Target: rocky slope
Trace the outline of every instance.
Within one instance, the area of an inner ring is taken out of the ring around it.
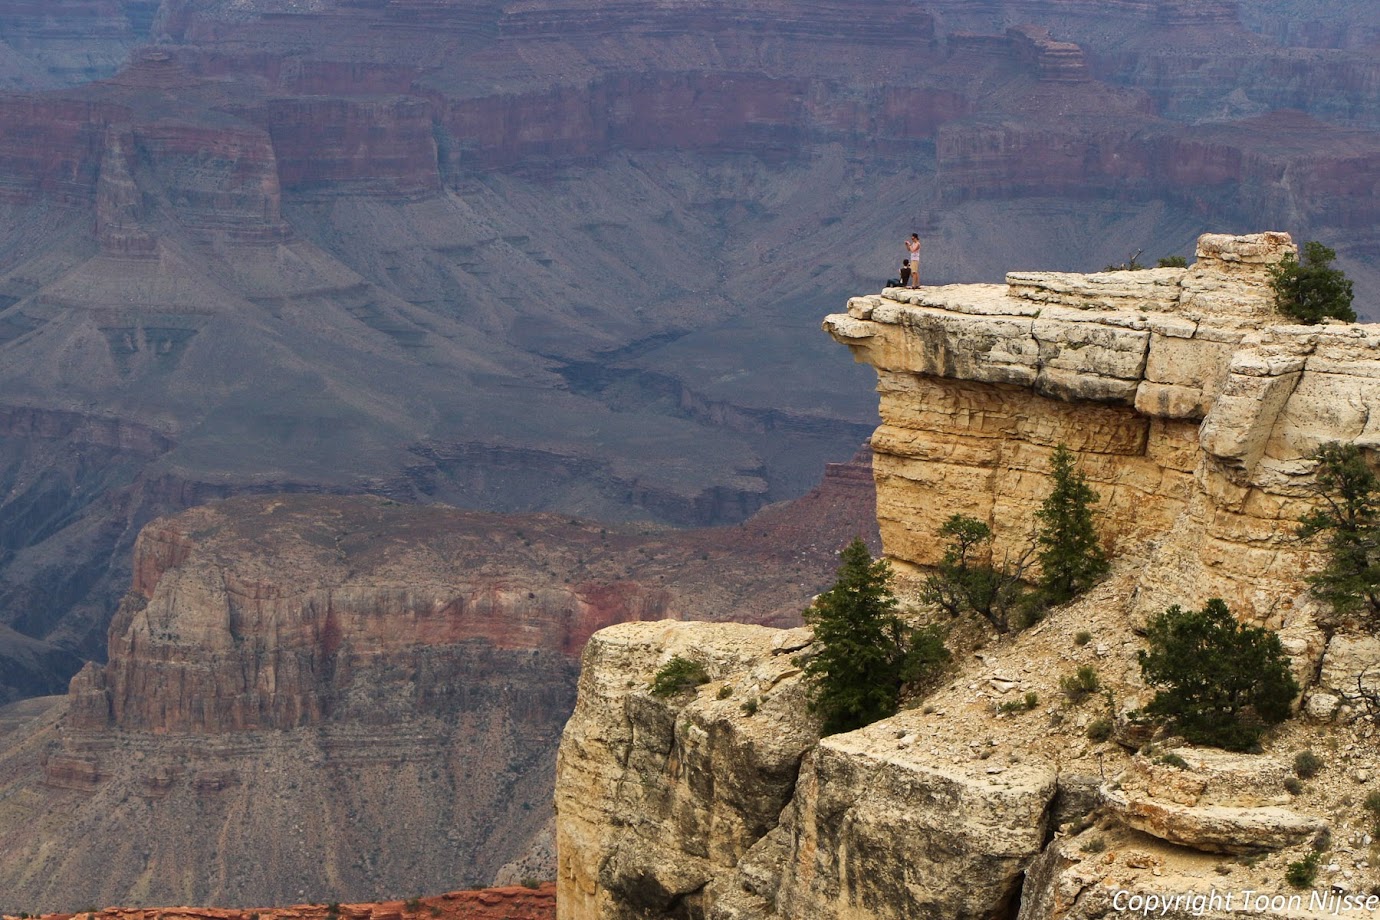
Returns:
[[[361,899],[551,874],[549,803],[556,742],[573,703],[578,654],[592,631],[625,620],[702,617],[789,624],[830,575],[840,546],[857,533],[876,535],[866,459],[832,468],[819,488],[794,502],[770,507],[736,528],[690,531],[592,524],[563,516],[505,516],[363,498],[288,495],[234,498],[150,523],[137,541],[133,583],[111,628],[109,663],[80,671],[66,697],[15,703],[0,725],[0,908],[11,913],[99,904],[252,904]]]
[[[1183,252],[1207,225],[1274,225],[1333,241],[1364,292],[1380,290],[1373,267],[1377,92],[1365,8],[1274,0],[1271,13],[1229,2],[1083,2],[1079,0],[942,0],[922,6],[880,2],[618,4],[589,0],[268,3],[242,0],[107,0],[69,4],[59,19],[29,0],[0,1],[0,83],[27,91],[0,97],[0,417],[34,420],[0,427],[0,621],[21,635],[12,657],[30,662],[0,687],[4,699],[53,689],[82,658],[99,658],[138,528],[155,516],[225,494],[265,491],[367,491],[401,500],[694,525],[740,521],[763,504],[805,492],[823,461],[842,458],[872,425],[857,369],[828,360],[803,319],[895,270],[889,242],[914,227],[926,235],[926,281],[995,279],[1012,263],[1081,269],[1146,253]],[[92,430],[125,432],[93,444]]]
[[[919,573],[938,559],[938,523],[956,511],[986,520],[1009,548],[1028,540],[1032,513],[1048,490],[1048,456],[1065,442],[1101,496],[1103,539],[1116,555],[1110,578],[1024,633],[998,640],[958,628],[950,681],[895,716],[857,731],[820,739],[804,704],[800,667],[812,652],[810,631],[704,624],[625,624],[597,633],[587,647],[576,709],[563,737],[557,775],[558,915],[563,918],[801,917],[1075,920],[1145,916],[1146,897],[1186,897],[1167,916],[1321,918],[1345,895],[1367,895],[1379,885],[1368,813],[1354,804],[1373,794],[1380,743],[1357,682],[1380,663],[1380,644],[1358,624],[1321,626],[1303,580],[1319,560],[1293,536],[1298,517],[1316,504],[1309,453],[1321,443],[1342,439],[1371,450],[1368,406],[1380,397],[1373,326],[1338,324],[1309,327],[1280,324],[1268,297],[1266,266],[1292,247],[1286,234],[1201,237],[1197,262],[1187,268],[1098,274],[1010,273],[1006,285],[968,285],[856,298],[824,327],[879,373],[883,423],[874,437],[879,519],[887,554],[906,573]],[[1259,755],[1194,749],[1138,729],[1126,715],[1151,699],[1136,663],[1144,617],[1173,603],[1198,606],[1211,596],[1225,597],[1236,615],[1277,628],[1302,686],[1300,716],[1269,735]],[[649,694],[651,676],[676,653],[704,663],[711,683],[667,700]],[[1325,850],[1313,891],[1290,888],[1285,872],[1317,844]],[[1080,700],[1062,690],[1062,678],[1093,667],[1106,693]],[[1305,748],[1317,752],[1324,767],[1315,779],[1294,777],[1293,757]],[[902,592],[923,616],[906,580]]]

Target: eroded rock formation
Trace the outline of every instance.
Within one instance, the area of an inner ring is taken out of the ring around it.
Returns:
[[[874,436],[880,520],[888,555],[908,566],[933,565],[943,550],[935,535],[945,516],[959,511],[990,523],[1006,547],[1021,547],[1032,532],[1031,512],[1048,489],[1047,456],[1058,443],[1068,445],[1102,498],[1104,537],[1115,552],[1144,551],[1153,543],[1136,603],[1145,612],[1222,596],[1239,615],[1277,626],[1292,618],[1301,601],[1299,575],[1313,560],[1313,550],[1295,538],[1296,523],[1312,502],[1310,453],[1328,441],[1374,444],[1368,405],[1380,397],[1370,377],[1380,336],[1371,326],[1287,326],[1275,310],[1266,268],[1294,247],[1286,234],[1262,234],[1246,237],[1203,236],[1192,267],[1097,274],[1011,273],[1005,285],[951,287],[854,299],[848,315],[827,318],[827,330],[878,371],[883,423]],[[942,506],[929,498],[940,491],[947,496]]]
[[[359,899],[373,892],[418,893],[465,883],[552,877],[550,797],[557,739],[574,702],[577,657],[592,631],[625,620],[703,617],[791,625],[836,564],[837,550],[857,532],[876,540],[867,459],[832,467],[820,487],[795,502],[770,507],[740,527],[685,532],[636,525],[600,526],[562,516],[504,516],[362,498],[287,495],[230,499],[150,523],[137,541],[133,583],[112,626],[108,664],[90,664],[73,679],[68,695],[0,713],[0,911],[95,904],[256,904]]]

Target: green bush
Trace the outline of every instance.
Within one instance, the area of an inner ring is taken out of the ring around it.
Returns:
[[[862,539],[854,539],[842,552],[835,585],[818,597],[802,616],[813,627],[818,653],[804,666],[813,710],[823,715],[823,731],[828,734],[856,729],[896,712],[902,684],[921,679],[937,662],[948,659],[941,632],[933,627],[921,630],[909,629],[896,612],[897,601],[890,589],[891,569],[885,559],[873,560]]]
[[[1081,647],[1086,645],[1092,640],[1092,634],[1087,631],[1080,631],[1075,635],[1074,640],[1075,645]]]
[[[921,600],[955,617],[973,614],[980,616],[1002,634],[1017,624],[1015,614],[1020,610],[1027,592],[1022,580],[1025,558],[1013,560],[1008,557],[999,567],[991,565],[993,533],[986,523],[962,514],[953,514],[939,529],[938,535],[949,542],[935,573],[927,577],[921,588]]]
[[[1299,861],[1288,864],[1285,877],[1288,884],[1297,889],[1307,889],[1312,887],[1315,881],[1321,857],[1321,851],[1313,850]]]
[[[1269,630],[1240,624],[1230,613],[1223,600],[1214,598],[1200,611],[1184,611],[1176,605],[1150,619],[1147,627],[1148,649],[1137,653],[1146,684],[1161,688],[1145,710],[1152,715],[1169,720],[1174,728],[1190,742],[1240,751],[1254,749],[1266,726],[1282,722],[1289,714],[1291,702],[1299,690],[1277,635]]]
[[[1109,718],[1104,717],[1096,719],[1089,723],[1085,733],[1087,738],[1096,743],[1100,743],[1109,739],[1113,733],[1113,721]]]
[[[1189,764],[1179,754],[1171,751],[1157,758],[1155,762],[1159,764],[1173,767],[1180,770],[1189,770]]]
[[[1039,703],[1038,695],[1033,692],[1027,692],[1021,699],[1008,701],[1002,703],[998,705],[998,711],[1004,713],[1021,713],[1036,709]]]
[[[1082,703],[1087,697],[1101,689],[1100,678],[1095,668],[1088,665],[1079,667],[1073,675],[1065,675],[1060,681],[1060,688],[1071,703],[1076,705]]]
[[[1098,494],[1088,485],[1084,476],[1076,467],[1074,454],[1060,443],[1051,457],[1052,491],[1036,512],[1038,556],[1041,572],[1039,587],[1042,602],[1049,605],[1064,604],[1088,588],[1109,571],[1109,563],[1100,545],[1094,524]]]
[[[1187,262],[1185,256],[1175,255],[1158,258],[1157,265],[1158,268],[1167,268],[1171,267],[1178,268],[1183,268],[1187,267]]]
[[[696,661],[678,655],[673,657],[657,671],[651,684],[651,694],[660,697],[670,697],[708,682],[709,677],[703,665]]]
[[[1314,594],[1328,602],[1338,616],[1361,612],[1380,618],[1380,481],[1370,467],[1360,449],[1354,444],[1329,443],[1322,446],[1311,456],[1317,463],[1313,488],[1321,500],[1319,507],[1301,520],[1297,535],[1306,539],[1322,536],[1326,561],[1322,571],[1308,578]]]
[[[1341,270],[1333,268],[1331,264],[1336,257],[1336,251],[1316,241],[1305,243],[1302,263],[1291,252],[1280,262],[1270,267],[1271,282],[1274,290],[1276,307],[1287,316],[1302,324],[1318,324],[1328,317],[1355,323],[1357,315],[1351,305],[1353,301],[1353,284]]]
[[[1312,778],[1325,766],[1322,759],[1310,749],[1299,752],[1293,760],[1293,768],[1295,773],[1299,778],[1306,779]]]

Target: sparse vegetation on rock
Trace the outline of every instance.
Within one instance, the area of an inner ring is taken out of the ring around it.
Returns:
[[[1176,255],[1162,257],[1158,259],[1156,268],[1187,268],[1187,261],[1184,256]]]
[[[708,682],[709,677],[703,665],[693,660],[678,655],[673,657],[656,672],[651,685],[652,694],[659,697],[670,697]]]
[[[823,730],[828,734],[853,730],[895,713],[902,684],[920,679],[930,668],[948,658],[941,632],[933,628],[918,630],[910,628],[896,612],[897,601],[890,588],[891,568],[886,559],[873,560],[862,539],[854,539],[842,552],[836,583],[804,612],[804,619],[813,626],[819,652],[806,664],[805,673],[811,687],[811,705],[824,719]]]
[[[1150,619],[1147,628],[1149,648],[1138,653],[1141,672],[1147,684],[1161,689],[1147,707],[1148,714],[1164,719],[1190,742],[1244,752],[1256,746],[1266,727],[1282,722],[1289,714],[1291,702],[1299,690],[1278,637],[1273,631],[1238,623],[1222,600],[1213,598],[1200,610],[1183,610],[1177,605]]]
[[[1036,540],[1041,571],[1039,583],[1040,600],[1048,606],[1065,603],[1089,588],[1109,570],[1109,562],[1102,548],[1094,525],[1098,495],[1087,483],[1084,474],[1077,469],[1074,455],[1065,445],[1059,444],[1051,458],[1052,490],[1035,514],[1038,524]]]
[[[1089,665],[1079,666],[1074,674],[1064,676],[1060,681],[1060,688],[1071,704],[1076,705],[1084,701],[1087,697],[1101,689],[1101,681],[1095,668]]]
[[[1298,529],[1299,536],[1306,539],[1322,537],[1326,558],[1324,569],[1308,578],[1314,594],[1328,602],[1339,617],[1361,612],[1373,618],[1380,615],[1380,481],[1370,467],[1361,451],[1355,444],[1330,443],[1322,446],[1314,456],[1318,464],[1315,479],[1315,490],[1323,502],[1320,507],[1303,518]]]
[[[1333,268],[1331,264],[1336,257],[1336,251],[1316,241],[1305,243],[1303,261],[1298,260],[1291,251],[1277,264],[1270,267],[1270,275],[1276,298],[1276,306],[1285,315],[1303,324],[1318,324],[1329,317],[1355,323],[1357,315],[1351,305],[1353,300],[1353,284],[1340,269]]]

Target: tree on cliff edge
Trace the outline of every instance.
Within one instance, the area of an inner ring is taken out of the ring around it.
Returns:
[[[1315,595],[1329,602],[1338,618],[1359,612],[1374,621],[1380,621],[1380,480],[1371,469],[1360,449],[1355,444],[1329,443],[1320,447],[1313,457],[1318,463],[1314,488],[1321,501],[1320,506],[1301,519],[1298,535],[1306,539],[1322,536],[1326,560],[1324,568],[1307,579]]]
[[[1357,315],[1352,307],[1353,297],[1353,284],[1340,269],[1333,268],[1331,264],[1336,257],[1336,251],[1316,241],[1305,243],[1304,257],[1301,263],[1291,251],[1277,264],[1269,267],[1277,308],[1292,319],[1304,324],[1317,324],[1328,318],[1336,318],[1348,322],[1356,322]]]
[[[835,586],[818,596],[802,616],[813,628],[817,652],[804,668],[810,687],[812,708],[823,716],[825,734],[854,730],[895,713],[902,684],[919,678],[931,667],[949,659],[940,631],[933,627],[912,630],[896,612],[897,601],[890,589],[891,569],[886,559],[873,560],[864,542],[856,537],[841,553]]]
[[[1037,531],[1038,559],[1041,567],[1040,600],[1047,605],[1063,604],[1089,588],[1109,570],[1109,562],[1099,542],[1094,525],[1095,505],[1099,497],[1076,467],[1073,452],[1060,443],[1051,458],[1053,489],[1036,514],[1039,526]]]

